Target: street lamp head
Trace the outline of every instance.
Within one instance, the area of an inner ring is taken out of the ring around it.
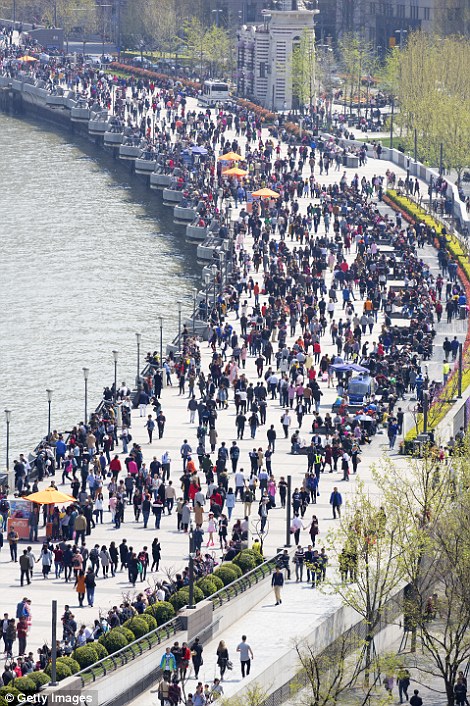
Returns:
[[[139,333],[134,334],[136,335],[137,344],[140,344],[142,336],[142,335],[143,334]]]
[[[53,391],[52,389],[46,389],[47,399],[48,402],[50,402],[52,401]]]
[[[217,273],[218,270],[217,265],[213,264],[211,267],[211,269],[213,277],[215,277]]]
[[[114,362],[117,363],[118,359],[118,352],[117,350],[113,350],[112,352],[113,354]]]
[[[6,423],[9,424],[11,419],[11,411],[12,410],[6,409],[4,410],[5,414]]]
[[[182,304],[181,300],[178,300],[177,303],[178,312],[181,313],[182,308]]]
[[[159,318],[158,316],[160,328],[161,327],[163,326],[163,318],[161,315]]]
[[[83,370],[83,375],[85,380],[88,380],[89,374],[89,368],[84,367],[82,370]]]
[[[204,274],[204,278],[205,284],[209,284],[211,280],[211,276],[209,272],[206,271]]]

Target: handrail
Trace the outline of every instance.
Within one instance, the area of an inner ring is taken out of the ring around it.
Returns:
[[[148,651],[173,635],[182,630],[181,619],[176,617],[135,640],[123,648],[85,668],[73,675],[80,678],[82,687],[112,672]],[[214,611],[218,608],[249,589],[270,575],[278,563],[281,553],[279,553],[270,559],[265,561],[257,567],[205,599],[211,602]]]
[[[181,621],[179,617],[176,617],[165,623],[113,653],[76,673],[72,676],[80,678],[82,687],[86,686],[89,682],[94,682],[99,678],[113,672],[130,661],[148,651],[181,630]],[[111,629],[109,634],[113,634]]]
[[[210,595],[208,599],[213,605],[213,610],[215,610],[224,604],[258,583],[271,573],[277,565],[282,554],[278,553],[273,557],[229,584],[215,593]]]

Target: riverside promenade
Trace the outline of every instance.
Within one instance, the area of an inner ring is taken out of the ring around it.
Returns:
[[[176,530],[176,515],[163,517],[160,530],[154,530],[151,520],[147,529],[133,519],[132,508],[127,507],[124,525],[117,531],[111,521],[105,503],[104,523],[97,526],[87,540],[88,548],[114,541],[118,544],[124,539],[138,552],[144,545],[150,548],[153,538],[158,536],[162,547],[161,571],[157,574],[148,574],[147,580],[133,588],[128,581],[126,572],[118,572],[115,578],[98,578],[94,608],[78,608],[77,596],[71,584],[64,584],[63,579],[42,579],[38,570],[30,587],[20,588],[18,564],[9,563],[8,548],[4,547],[0,557],[2,568],[0,584],[9,598],[3,607],[12,614],[17,601],[24,595],[31,598],[33,621],[27,649],[32,649],[50,640],[50,603],[52,596],[59,601],[59,616],[65,604],[70,604],[78,624],[91,624],[101,610],[104,615],[110,607],[135,596],[137,592],[165,575],[165,569],[173,574],[187,564],[188,536]],[[237,693],[241,683],[237,660],[234,649],[245,632],[255,654],[250,680],[254,681],[282,650],[291,650],[293,638],[308,634],[315,622],[321,620],[339,606],[337,599],[294,582],[285,586],[282,606],[275,606],[271,596],[255,605],[250,605],[250,593],[246,595],[246,616],[228,631],[205,646],[203,679],[212,681],[216,673],[215,648],[220,638],[226,639],[235,667],[233,674],[228,677],[226,695]],[[185,438],[196,450],[195,425],[190,423],[186,396],[179,396],[175,378],[174,386],[163,389],[161,404],[167,420],[163,439],[148,443],[144,417],[133,411],[132,430],[133,442],[141,444],[146,465],[168,451],[172,459],[171,476],[178,493],[182,466],[179,450]],[[273,423],[278,435],[272,466],[276,479],[292,475],[292,488],[299,487],[307,468],[307,456],[291,456],[289,439],[284,440],[280,420],[282,409],[276,400],[268,402],[266,425],[259,427],[255,440],[247,438],[239,442],[241,453],[239,464],[248,478],[250,465],[248,454],[254,447],[267,448],[266,430]],[[345,503],[350,504],[356,480],[352,475],[349,483],[341,482],[342,472],[334,474],[323,473],[320,483],[320,494],[316,505],[310,505],[303,520],[307,529],[313,514],[318,515],[320,530],[317,547],[325,546],[330,559],[329,573],[334,570],[336,545],[328,536],[335,523],[332,518],[329,496],[334,486],[340,487]],[[370,446],[363,447],[358,474],[372,495],[376,492],[372,482],[371,467],[389,452],[386,433],[375,435]],[[265,555],[270,557],[286,541],[286,514],[277,501],[277,507],[270,512],[264,547]],[[430,379],[441,379],[442,353],[440,340],[446,335],[465,336],[466,321],[455,321],[452,325],[440,324],[435,342],[435,356],[428,363]],[[234,404],[230,399],[228,410],[220,410],[217,424],[218,442],[226,441],[228,447],[236,437]],[[368,179],[384,174],[390,164],[370,159],[364,168],[346,170],[347,178],[351,179],[355,172]],[[320,413],[329,412],[337,393],[325,383],[320,383],[322,394]],[[436,251],[426,245],[420,252],[437,275]],[[211,349],[203,341],[200,346],[202,357],[201,369],[206,372],[211,358]],[[258,380],[254,357],[248,357],[246,372],[249,381],[254,383]],[[155,335],[152,341],[142,341],[143,350],[158,350],[158,320],[155,318]],[[321,343],[323,352],[331,354],[336,351],[327,332]],[[321,176],[322,183],[330,184],[341,178],[342,170]],[[377,339],[383,319],[381,313],[373,333],[363,338],[371,343]],[[308,439],[312,416],[306,415],[301,434]],[[243,504],[238,501],[231,520],[242,518]],[[254,502],[250,522],[254,531],[258,519]],[[305,547],[310,541],[306,528],[301,533],[301,544]],[[142,696],[142,704],[157,700],[156,694]],[[300,207],[303,213],[311,199],[301,198]],[[333,313],[337,320],[342,314],[341,301]],[[393,457],[405,469],[406,460],[393,453]],[[238,330],[238,324],[232,312],[227,319]],[[250,238],[245,238],[245,248],[250,251],[252,244]],[[362,311],[362,301],[353,303],[358,313]],[[325,283],[330,284],[331,274],[327,271]],[[207,511],[203,522],[207,537]],[[221,553],[214,549],[215,556],[219,562]],[[408,395],[405,404],[414,406]],[[353,253],[347,256],[349,263],[355,257]],[[319,230],[319,236],[324,233],[323,223]],[[397,170],[397,178],[406,174]],[[37,558],[40,544],[34,550]],[[289,337],[288,344],[293,343],[294,337]],[[294,419],[291,431],[297,427]]]
[[[72,585],[53,578],[43,580],[38,567],[31,585],[20,589],[18,565],[9,561],[8,546],[4,547],[0,555],[0,562],[2,566],[0,585],[7,598],[3,605],[4,611],[13,613],[16,602],[24,595],[31,598],[33,619],[29,647],[36,648],[45,641],[50,641],[50,603],[52,595],[59,601],[59,615],[65,604],[69,604],[74,611],[78,623],[91,624],[100,611],[105,614],[112,605],[119,604],[124,597],[131,596],[164,575],[164,569],[175,571],[185,566],[188,547],[188,536],[176,531],[176,516],[164,517],[159,532],[150,526],[144,531],[142,522],[136,523],[132,516],[132,508],[127,507],[125,522],[118,531],[111,522],[109,513],[105,511],[103,525],[98,525],[87,540],[88,548],[115,540],[118,545],[124,537],[138,551],[145,545],[149,547],[157,535],[162,545],[161,569],[158,575],[149,574],[147,581],[132,589],[127,578],[127,572],[118,572],[116,578],[98,579],[94,608],[77,608],[77,597]],[[172,458],[171,477],[178,490],[182,467],[179,450],[185,438],[196,449],[195,426],[190,424],[186,398],[178,396],[178,387],[165,387],[162,396],[162,407],[167,420],[163,439],[148,444],[144,421],[137,410],[133,411],[132,429],[133,441],[141,444],[147,466],[155,455],[159,458],[167,450]],[[273,472],[277,480],[282,476],[292,475],[292,488],[299,486],[307,468],[306,456],[294,456],[290,454],[290,440],[284,440],[280,423],[281,409],[276,400],[268,405],[266,426],[258,428],[256,440],[246,438],[239,442],[241,453],[239,465],[249,475],[248,452],[254,447],[267,447],[266,430],[273,423],[278,431],[277,447],[273,459]],[[315,506],[310,505],[305,516],[305,526],[309,525],[312,515],[317,514],[320,527],[319,546],[327,545],[334,566],[334,549],[327,541],[328,532],[334,526],[329,503],[329,495],[334,485],[339,485],[347,504],[354,493],[355,479],[351,476],[351,483],[340,483],[342,473],[336,474],[323,473],[320,485],[320,496]],[[270,512],[268,530],[265,540],[265,555],[270,556],[286,542],[286,514],[278,505]],[[385,434],[377,434],[369,446],[363,448],[359,476],[373,492],[370,469],[387,451],[387,438]],[[231,400],[228,410],[219,412],[218,426],[219,442],[225,439],[228,447],[235,438],[235,409]],[[389,165],[385,162],[369,160],[366,166],[357,171],[369,179],[378,174],[384,174]],[[336,395],[334,390],[321,383],[322,393],[320,412],[330,411]],[[436,356],[429,364],[430,379],[439,379],[442,360],[441,351],[436,343]],[[463,322],[458,321],[450,327],[442,326],[438,335],[454,333],[463,336]],[[158,323],[155,319],[155,340],[142,342],[144,351],[158,349]],[[255,382],[257,378],[254,359],[249,357],[247,361],[246,373],[249,380]],[[211,352],[206,343],[201,342],[202,369],[206,371]],[[422,252],[437,271],[435,252],[427,245]],[[333,353],[331,337],[327,334],[322,341],[322,352]],[[332,183],[340,176],[337,171],[321,177],[325,184]],[[242,518],[243,504],[237,501],[232,519]],[[306,415],[303,435],[308,437],[312,416]],[[305,547],[309,542],[308,531],[302,531],[301,542]],[[376,340],[381,322],[380,318],[373,336],[366,336],[366,340]],[[325,598],[316,592],[312,592],[319,606]],[[291,620],[292,635],[296,634],[298,627],[296,620]],[[252,524],[257,522],[256,507],[254,503],[251,519]],[[341,317],[341,303],[337,303],[335,318]],[[301,207],[304,211],[310,199],[300,199]],[[287,609],[288,600],[276,610],[280,612]],[[229,313],[229,322],[237,326],[234,315]],[[350,179],[356,170],[347,170]],[[33,550],[38,557],[40,544]],[[247,612],[251,609],[247,594]],[[361,310],[361,302],[356,302],[357,309]],[[250,242],[247,238],[245,247],[250,248]],[[407,463],[399,457],[398,463]],[[301,609],[299,621],[303,621]],[[327,273],[327,284],[331,275]],[[220,553],[215,552],[219,561]]]

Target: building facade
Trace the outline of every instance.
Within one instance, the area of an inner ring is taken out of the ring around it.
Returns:
[[[245,25],[238,31],[237,54],[237,91],[239,96],[254,100],[257,103],[272,110],[284,110],[294,108],[294,99],[292,87],[292,73],[291,68],[293,50],[306,32],[312,34],[312,45],[314,41],[315,26],[314,21],[318,10],[307,10],[303,4],[294,0],[284,0],[280,5],[282,9],[265,12],[263,24]]]

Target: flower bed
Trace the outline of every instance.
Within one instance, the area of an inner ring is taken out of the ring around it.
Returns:
[[[383,198],[384,202],[397,211],[399,211],[408,223],[424,223],[436,231],[435,247],[446,247],[457,264],[457,274],[461,284],[464,288],[467,299],[467,303],[470,302],[470,266],[467,254],[456,237],[443,232],[443,226],[416,204],[412,202],[405,196],[400,196],[396,191],[389,189]],[[428,429],[435,429],[452,407],[453,402],[449,401],[454,399],[458,395],[459,377],[457,364],[449,376],[438,397],[431,405],[428,412]],[[470,384],[470,328],[467,327],[467,334],[464,341],[462,353],[463,360],[462,393]],[[405,438],[405,445],[413,440],[423,429],[423,415],[419,414],[414,428],[409,431]]]
[[[383,198],[384,202],[402,214],[409,223],[423,222],[434,229],[438,237],[434,241],[437,248],[445,246],[457,263],[457,274],[462,286],[464,287],[468,304],[470,300],[470,266],[467,254],[458,239],[454,236],[443,232],[443,226],[416,204],[410,201],[406,196],[402,196],[393,190],[388,190]],[[452,408],[453,402],[449,401],[454,399],[458,393],[458,366],[454,366],[445,386],[441,390],[440,394],[430,407],[428,414],[428,428],[433,430]],[[462,392],[470,385],[470,328],[467,326],[467,333],[463,346],[463,361]],[[423,429],[423,415],[419,415],[415,427],[409,431],[405,438],[405,445],[413,440]]]
[[[117,72],[131,76],[135,76],[159,82],[165,82],[172,81],[173,83],[178,82],[184,87],[196,92],[201,91],[201,85],[199,82],[179,77],[173,78],[166,74],[150,70],[132,66],[122,63],[116,62],[112,62],[107,66]]]

